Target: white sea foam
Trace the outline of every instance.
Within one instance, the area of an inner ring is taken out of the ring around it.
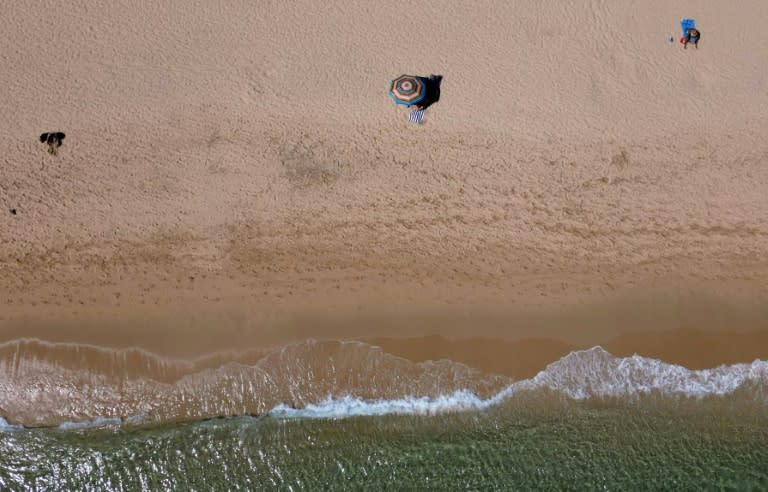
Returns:
[[[329,397],[316,404],[310,404],[303,408],[298,409],[282,404],[274,408],[269,414],[270,416],[292,418],[330,418],[364,416],[399,415],[409,414],[418,415],[429,415],[450,412],[455,412],[481,409],[488,406],[492,402],[480,398],[472,392],[463,390],[433,398],[429,397],[407,397],[400,399],[367,401],[357,397],[347,396],[336,399]]]
[[[62,423],[57,427],[62,430],[75,430],[110,427],[118,427],[123,423],[122,419],[115,417],[98,417],[91,420],[75,422],[68,421]]]
[[[18,424],[11,424],[6,421],[3,417],[0,417],[0,432],[3,432],[23,429],[23,426]]]
[[[551,364],[533,378],[513,383],[489,398],[482,399],[472,392],[464,390],[432,398],[413,396],[389,400],[366,400],[352,396],[337,398],[329,397],[316,404],[311,404],[299,409],[284,405],[277,406],[268,414],[275,417],[296,418],[338,418],[395,414],[427,415],[483,409],[503,402],[521,391],[550,390],[576,400],[615,397],[630,399],[656,392],[669,397],[690,397],[727,396],[748,385],[755,391],[753,395],[757,401],[768,403],[768,361],[757,360],[749,364],[738,364],[703,370],[695,370],[636,355],[624,358],[616,358],[599,346],[588,350],[574,352]]]
[[[691,370],[684,367],[636,355],[624,358],[616,358],[599,346],[588,350],[572,352],[558,361],[551,364],[532,379],[512,384],[517,389],[530,389],[545,388],[560,392],[573,399],[579,400],[609,397],[632,397],[657,392],[665,395],[698,397],[727,395],[751,383],[762,390],[758,395],[764,401],[767,395],[764,390],[768,384],[768,361],[756,360],[750,364],[737,364],[702,370]]]

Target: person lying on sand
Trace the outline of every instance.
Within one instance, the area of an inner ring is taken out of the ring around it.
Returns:
[[[700,39],[700,32],[695,28],[689,28],[686,33],[683,44],[685,50],[687,48],[687,44],[692,43],[696,49],[698,47],[698,43]]]

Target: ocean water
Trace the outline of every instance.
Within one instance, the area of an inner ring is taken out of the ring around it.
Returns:
[[[0,377],[0,407],[6,417],[0,421],[0,490],[523,490],[527,489],[624,490],[768,489],[768,363],[760,361],[697,371],[638,356],[617,359],[599,347],[569,354],[530,379],[520,381],[484,374],[452,361],[413,364],[361,343],[307,342],[223,365],[211,360],[160,370],[151,355],[135,354],[129,370],[118,361],[126,354],[107,355],[99,348],[41,347],[39,341],[18,342]],[[139,397],[152,402],[143,406],[135,401]]]

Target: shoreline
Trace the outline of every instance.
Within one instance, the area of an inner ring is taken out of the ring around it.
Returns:
[[[516,305],[505,310],[493,305],[452,306],[439,303],[406,303],[372,306],[343,304],[339,298],[324,297],[324,310],[316,304],[299,309],[294,306],[268,309],[257,305],[247,309],[243,303],[222,301],[217,307],[192,308],[193,303],[149,307],[126,305],[84,310],[88,315],[52,311],[48,318],[41,315],[12,318],[0,323],[0,345],[20,340],[39,340],[50,345],[64,344],[117,351],[140,350],[171,361],[226,360],[229,354],[256,353],[310,340],[358,340],[380,346],[386,351],[416,362],[446,358],[489,372],[498,372],[515,377],[534,374],[570,351],[600,346],[617,356],[628,356],[635,353],[698,370],[728,363],[749,362],[760,356],[768,360],[768,352],[761,353],[753,339],[768,331],[768,303],[754,295],[727,302],[721,297],[669,290],[621,296],[608,300],[559,305],[557,297],[545,305]],[[514,362],[519,355],[530,362]],[[466,342],[477,342],[470,349]]]
[[[571,346],[557,341],[538,338],[512,341],[478,337],[450,340],[440,335],[399,339],[365,339],[362,343],[326,340],[310,341],[262,350],[209,354],[194,360],[164,358],[138,349],[118,350],[74,344],[53,344],[30,339],[0,344],[0,361],[5,368],[1,384],[8,390],[0,400],[0,416],[12,426],[51,427],[68,422],[75,426],[104,422],[152,425],[196,421],[231,416],[264,415],[281,406],[293,409],[329,404],[343,412],[348,398],[374,410],[379,401],[415,412],[426,403],[449,412],[495,405],[520,393],[537,392],[532,401],[546,401],[548,389],[576,402],[585,399],[610,402],[615,398],[646,396],[652,401],[663,395],[672,398],[731,398],[760,406],[760,378],[766,367],[768,331],[717,333],[686,329],[666,332],[632,333],[614,338],[592,347]],[[65,387],[68,395],[65,407],[57,403]],[[742,363],[744,357],[754,358],[751,363]]]

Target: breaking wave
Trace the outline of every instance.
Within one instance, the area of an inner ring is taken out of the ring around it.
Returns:
[[[485,409],[500,404],[517,394],[546,390],[574,400],[617,398],[631,399],[656,393],[668,397],[704,398],[730,396],[743,389],[744,396],[757,403],[768,404],[768,361],[757,360],[749,364],[738,364],[703,370],[690,370],[683,367],[636,355],[624,358],[615,357],[600,347],[573,352],[547,367],[533,378],[514,382],[489,398],[483,399],[471,391],[463,390],[434,398],[407,396],[401,399],[368,401],[349,396],[338,399],[328,398],[300,409],[280,405],[271,411],[270,415],[282,417],[323,418],[338,418],[358,416],[396,414],[430,415],[440,413]]]
[[[507,377],[486,374],[462,364],[447,360],[414,363],[384,352],[380,348],[360,342],[309,341],[258,354],[220,354],[196,361],[172,361],[138,350],[122,351],[93,347],[56,345],[33,340],[24,340],[0,346],[0,431],[25,426],[58,426],[62,429],[158,424],[239,415],[267,415],[284,418],[333,418],[394,414],[426,415],[484,409],[499,405],[514,404],[519,395],[553,394],[572,400],[617,398],[633,400],[650,394],[670,398],[735,397],[763,405],[768,403],[768,362],[760,360],[697,371],[642,356],[615,357],[600,347],[572,352],[529,379],[514,381]]]

